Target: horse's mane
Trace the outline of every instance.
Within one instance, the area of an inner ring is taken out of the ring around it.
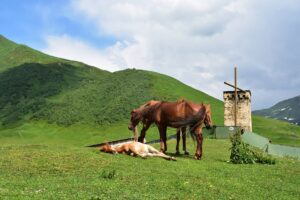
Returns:
[[[139,121],[145,120],[144,119],[145,117],[149,117],[149,114],[153,113],[163,102],[164,101],[160,101],[152,100],[142,105],[138,108],[133,110],[132,113],[135,113],[135,117],[134,118]]]
[[[164,101],[158,101],[152,100],[143,105],[139,108],[141,120],[143,120],[144,117],[147,116],[155,111],[163,102]]]

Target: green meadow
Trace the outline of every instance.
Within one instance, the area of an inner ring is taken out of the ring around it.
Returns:
[[[286,158],[276,158],[276,165],[266,165],[256,164],[240,165],[228,163],[230,144],[228,140],[221,140],[205,139],[204,144],[204,156],[202,161],[193,160],[191,156],[179,156],[176,161],[169,161],[159,158],[142,159],[125,155],[116,155],[101,153],[96,149],[77,146],[56,145],[52,144],[28,145],[6,144],[0,147],[0,199],[7,199],[290,199],[299,199],[300,192],[299,188],[300,180],[300,161]],[[169,140],[170,153],[175,152],[175,140]],[[192,153],[196,147],[190,140],[188,147]]]

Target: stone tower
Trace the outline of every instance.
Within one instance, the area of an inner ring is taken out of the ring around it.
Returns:
[[[237,126],[240,126],[244,131],[248,131],[252,132],[252,126],[251,105],[251,93],[250,89],[245,91],[238,91],[237,94],[238,98],[237,103]],[[234,112],[235,98],[235,92],[233,91],[225,91],[223,92],[224,104],[224,125],[227,126],[234,126],[235,120],[234,121],[235,116]]]

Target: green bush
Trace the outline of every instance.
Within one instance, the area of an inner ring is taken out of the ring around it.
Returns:
[[[101,177],[105,179],[114,179],[116,174],[116,170],[106,170],[108,171],[105,170],[103,171],[102,172]]]
[[[231,152],[230,157],[230,161],[235,164],[251,164],[255,163],[268,164],[275,164],[275,159],[274,159],[269,155],[268,155],[261,150],[250,146],[242,141],[241,134],[240,132],[236,132],[231,138],[232,147],[230,148]]]

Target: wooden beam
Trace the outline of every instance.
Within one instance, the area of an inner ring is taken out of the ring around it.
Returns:
[[[235,88],[235,86],[229,83],[225,82],[223,83],[231,87]],[[247,92],[246,91],[238,87],[237,88],[238,90],[243,92]]]
[[[234,115],[235,113],[235,119],[234,123],[236,127],[237,125],[237,105],[238,101],[237,97],[238,99],[237,92],[237,67],[235,67],[234,70],[234,82],[235,96],[235,108],[234,113],[235,111]]]

